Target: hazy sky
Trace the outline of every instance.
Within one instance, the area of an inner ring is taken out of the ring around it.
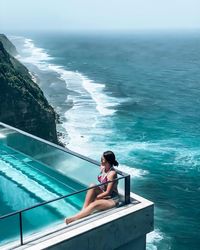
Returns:
[[[124,30],[147,29],[200,29],[200,0],[0,0],[0,31],[13,30],[87,30]]]

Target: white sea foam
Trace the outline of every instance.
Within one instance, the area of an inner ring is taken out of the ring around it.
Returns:
[[[148,234],[147,235],[147,250],[156,250],[158,249],[156,245],[159,242],[164,238],[163,234],[157,229],[152,232]]]
[[[104,92],[105,84],[103,84],[97,83],[91,80],[83,74],[78,72],[69,71],[64,69],[61,66],[53,65],[52,64],[47,67],[50,69],[57,72],[60,76],[60,79],[64,80],[66,83],[68,88],[77,92],[81,94],[85,97],[88,93],[92,99],[93,99],[96,104],[96,108],[99,113],[103,116],[113,115],[116,111],[115,108],[119,103],[119,101],[115,98],[111,96],[106,95]],[[87,93],[83,90],[86,89]],[[81,89],[83,85],[84,89]]]
[[[200,151],[199,150],[195,150],[185,149],[183,145],[177,141],[173,140],[163,140],[152,142],[154,141],[131,141],[130,143],[126,143],[129,141],[122,142],[117,146],[118,150],[123,151],[123,150],[128,151],[144,151],[152,153],[174,153],[178,154],[182,152],[186,152],[184,153],[187,154],[191,152],[193,152],[192,155],[199,155],[200,153]]]
[[[196,149],[191,150],[193,149],[184,148],[180,148],[180,149],[176,151],[176,154],[174,163],[178,166],[183,166],[187,167],[188,172],[191,168],[194,169],[198,169],[200,172],[200,150],[198,149],[194,150]]]
[[[148,174],[148,171],[140,169],[130,167],[126,165],[120,164],[117,169],[118,169],[128,174],[133,178],[138,178],[143,177],[143,176]]]
[[[168,145],[163,141],[157,142],[151,142],[145,141],[143,142],[133,142],[132,146],[133,150],[140,150],[152,152],[159,153],[173,151],[174,149],[175,148]]]
[[[19,60],[25,63],[30,63],[35,65],[41,70],[50,70],[58,73],[60,79],[65,80],[67,87],[73,90],[73,88],[76,85],[76,91],[83,86],[84,88],[89,94],[96,104],[96,108],[100,114],[104,116],[113,115],[116,111],[115,107],[118,105],[119,101],[118,99],[111,96],[106,95],[104,92],[105,84],[101,83],[96,83],[88,78],[87,76],[79,72],[75,72],[66,70],[61,66],[48,63],[52,58],[43,48],[39,48],[35,46],[33,40],[29,39],[25,39],[24,43],[24,47],[22,51],[23,56],[18,56]],[[78,85],[73,83],[76,78]],[[72,86],[69,84],[73,81]],[[81,94],[84,94],[83,90]]]
[[[23,56],[18,56],[18,59],[21,61],[25,63],[29,63],[33,64],[37,66],[42,70],[46,70],[47,64],[45,63],[53,58],[49,56],[49,55],[44,49],[36,47],[33,42],[33,40],[29,39],[25,39],[24,43],[24,47],[22,51]]]
[[[171,139],[173,140],[164,140],[155,142],[136,142],[129,146],[128,145],[128,150],[131,151],[145,151],[150,153],[167,154],[173,154],[174,156],[172,164],[181,167],[185,168],[185,170],[195,169],[199,171],[200,171],[200,150],[197,148],[189,148],[187,147],[183,144],[176,140]]]
[[[106,95],[104,92],[105,84],[96,83],[88,78],[82,74],[78,73],[83,82],[83,85],[97,105],[96,108],[99,112],[100,114],[104,116],[113,115],[116,111],[115,107],[119,104],[119,100],[117,98],[110,96]]]

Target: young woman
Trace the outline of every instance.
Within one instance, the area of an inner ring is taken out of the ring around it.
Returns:
[[[94,187],[94,188],[88,190],[86,196],[84,204],[82,210],[78,213],[72,217],[68,218],[65,219],[65,223],[68,224],[76,220],[80,219],[89,215],[95,211],[100,211],[108,209],[114,207],[118,204],[119,200],[119,196],[117,186],[117,181],[108,183],[109,184],[103,184],[108,181],[112,181],[116,179],[117,178],[117,174],[115,168],[114,170],[114,166],[118,166],[118,162],[116,161],[114,153],[112,151],[108,151],[104,152],[101,158],[101,165],[100,167],[101,171],[99,176],[97,180],[104,185],[98,187]],[[93,183],[90,187],[95,186]]]

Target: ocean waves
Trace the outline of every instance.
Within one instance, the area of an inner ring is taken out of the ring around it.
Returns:
[[[130,175],[132,179],[133,178],[139,178],[143,177],[143,176],[148,174],[148,171],[146,170],[139,169],[132,167],[122,164],[123,165],[119,165],[117,169],[118,169]]]
[[[44,49],[36,47],[34,44],[32,39],[29,39],[21,37],[11,37],[11,38],[14,42],[17,40],[21,40],[22,43],[23,41],[22,47],[20,51],[20,55],[17,56],[19,60],[23,62],[24,63],[30,63],[35,65],[41,69],[39,70],[46,70],[47,68],[47,64],[45,63],[53,58],[49,56],[49,55]]]
[[[83,74],[79,72],[74,72],[69,70],[65,70],[63,66],[57,65],[50,63],[53,59],[43,48],[39,48],[35,46],[33,40],[25,38],[20,39],[24,39],[24,45],[21,51],[21,55],[18,56],[18,59],[24,63],[28,63],[33,64],[39,68],[40,70],[56,72],[58,74],[57,77],[66,82],[66,87],[73,91],[82,95],[87,95],[92,98],[92,99],[96,104],[96,108],[99,113],[104,116],[109,115],[113,115],[116,111],[114,107],[118,105],[119,101],[118,99],[107,95],[104,92],[105,84],[101,83],[97,83],[93,81]],[[12,37],[13,40],[18,39],[20,37]],[[86,93],[82,90],[80,91],[82,85]]]
[[[110,149],[114,151],[120,164],[119,169],[130,174],[132,179],[132,190],[155,202],[157,208],[166,209],[161,213],[155,212],[156,230],[147,238],[148,244],[148,249],[181,249],[180,244],[173,233],[183,227],[183,233],[189,236],[186,241],[186,246],[194,246],[195,237],[192,232],[184,231],[184,224],[179,220],[176,225],[170,227],[172,216],[166,218],[165,214],[180,216],[185,219],[189,209],[193,209],[194,200],[199,205],[197,196],[199,191],[200,157],[199,140],[200,136],[199,123],[198,95],[199,91],[199,74],[198,67],[193,67],[192,62],[199,66],[199,58],[195,56],[199,50],[198,46],[191,51],[192,46],[185,46],[184,36],[178,42],[172,38],[166,39],[146,36],[145,40],[138,36],[118,42],[118,49],[114,48],[112,41],[106,38],[100,43],[91,37],[85,38],[84,43],[81,37],[69,37],[60,35],[52,40],[53,45],[49,45],[49,37],[41,37],[45,50],[37,47],[34,43],[38,41],[22,39],[21,60],[30,65],[32,63],[40,69],[40,87],[46,81],[43,91],[50,97],[54,108],[60,112],[63,132],[67,136],[63,138],[64,143],[71,149],[99,161],[103,151]],[[191,71],[184,70],[183,74],[179,74],[180,70],[192,67]],[[198,222],[194,227],[194,232],[198,227]],[[158,53],[162,49],[162,58]],[[183,49],[179,51],[180,42]],[[62,91],[63,99],[59,98]],[[191,195],[188,191],[192,191],[193,197]],[[194,45],[200,43],[195,41]],[[196,213],[192,212],[191,216]]]
[[[67,70],[64,65],[60,65],[54,64],[54,58],[50,55],[42,48],[36,47],[33,40],[21,37],[11,37],[14,42],[21,39],[21,52],[19,58],[22,62],[35,65],[42,71],[46,71],[52,77],[48,87],[54,89],[56,79],[63,81],[68,91],[64,101],[69,108],[64,111],[61,108],[61,104],[57,102],[55,96],[54,106],[58,112],[62,110],[60,114],[64,130],[67,135],[62,138],[64,144],[73,150],[91,157],[97,158],[100,151],[110,147],[110,142],[106,140],[106,137],[114,137],[114,134],[118,132],[113,124],[113,118],[121,105],[125,102],[130,103],[123,98],[117,98],[112,95],[108,95],[105,89],[107,83],[98,83],[89,78],[84,74],[77,71]],[[162,158],[162,155],[170,156],[171,161],[166,162],[163,164],[185,167],[189,171],[188,166],[199,171],[200,159],[200,154],[199,149],[189,148],[176,138],[167,140],[145,141],[129,141],[127,138],[124,142],[122,137],[120,143],[113,145],[113,149],[117,151],[121,155],[125,155],[135,161],[135,165],[141,166],[141,154],[145,154],[150,157],[158,158]],[[134,168],[130,167],[131,176],[140,176],[148,174],[149,169],[144,173],[132,173]],[[138,158],[134,153],[139,153]],[[60,88],[57,84],[55,88]],[[95,151],[93,144],[95,142]],[[110,124],[105,125],[106,122]]]

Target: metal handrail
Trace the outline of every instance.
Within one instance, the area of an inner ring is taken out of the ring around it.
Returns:
[[[97,187],[113,182],[117,181],[121,179],[125,179],[125,177],[119,177],[111,181],[108,181],[102,184],[103,183],[95,185],[94,186],[79,190],[79,191],[74,192],[70,194],[65,195],[52,199],[51,200],[40,203],[27,208],[13,212],[2,216],[0,216],[0,219],[3,219],[8,217],[13,216],[21,212],[24,212],[40,206],[42,206],[52,202],[57,201],[61,199],[67,198],[74,195],[81,193],[94,188]]]
[[[43,202],[27,208],[8,214],[4,215],[0,217],[0,220],[5,219],[12,216],[19,214],[19,222],[20,240],[20,244],[22,245],[24,244],[23,237],[23,231],[22,214],[23,212],[48,204],[59,200],[67,198],[74,195],[78,194],[82,192],[85,192],[96,187],[99,187],[106,184],[118,181],[121,179],[125,179],[125,204],[129,204],[130,202],[130,175],[126,175],[126,176],[119,177],[111,181],[107,181],[107,182],[95,185],[94,186],[83,189],[80,190],[73,193],[69,194],[59,197],[53,199],[48,201]]]

